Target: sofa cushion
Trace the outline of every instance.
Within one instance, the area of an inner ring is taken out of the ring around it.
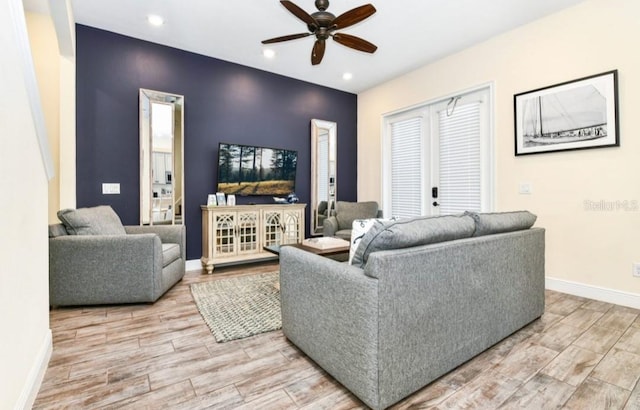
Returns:
[[[406,248],[416,246],[464,238],[471,237],[475,229],[474,219],[467,215],[451,215],[436,217],[421,217],[385,222],[375,222],[362,239],[355,252],[352,261],[353,266],[364,267],[370,254],[377,251]]]
[[[376,218],[378,211],[378,205],[376,201],[362,202],[356,202],[336,201],[336,217],[338,224],[338,230],[347,229],[351,229],[353,221],[356,219],[363,219]]]
[[[163,243],[162,246],[163,264],[163,268],[167,266],[173,262],[181,257],[181,250],[179,245],[174,243]]]
[[[522,230],[531,228],[535,223],[537,216],[527,211],[512,211],[514,212],[486,213],[465,212],[465,215],[468,215],[474,219],[476,228],[473,236],[481,236],[500,233]]]
[[[109,206],[96,206],[96,207],[73,209],[65,209],[58,211],[57,216],[64,225],[69,235],[125,235],[125,230],[120,219],[113,209]]]
[[[333,236],[339,238],[349,241],[351,237],[351,229],[343,229],[335,232]]]

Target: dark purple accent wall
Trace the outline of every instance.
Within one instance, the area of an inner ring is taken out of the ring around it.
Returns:
[[[298,150],[296,190],[301,202],[310,203],[310,120],[314,118],[337,122],[338,132],[338,200],[356,201],[357,99],[356,95],[243,66],[77,24],[76,29],[77,53],[76,79],[77,107],[77,207],[111,205],[125,224],[139,224],[139,142],[138,97],[139,89],[144,88],[185,95],[185,215],[187,230],[187,259],[198,259],[201,255],[201,205],[206,203],[208,193],[215,193],[218,142],[226,142]],[[101,188],[104,182],[120,183],[121,195],[102,195]],[[273,202],[271,197],[252,197],[237,197],[237,204]],[[309,211],[307,207],[307,237],[309,230]],[[308,64],[307,59],[301,57],[300,64]]]

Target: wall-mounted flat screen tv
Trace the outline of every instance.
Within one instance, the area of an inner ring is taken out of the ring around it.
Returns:
[[[220,143],[218,153],[218,178],[217,191],[237,195],[266,195],[273,196],[286,195],[295,191],[295,183],[297,160],[297,151],[246,145],[224,143]]]

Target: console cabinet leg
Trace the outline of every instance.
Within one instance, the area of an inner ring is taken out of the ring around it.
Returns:
[[[203,269],[205,269],[207,274],[212,274],[214,269],[214,266],[213,261],[209,260],[205,260],[204,258],[200,260],[202,261],[201,262]]]

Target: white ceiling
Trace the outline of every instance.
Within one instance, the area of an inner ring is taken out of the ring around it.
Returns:
[[[346,28],[343,32],[361,37],[379,46],[375,54],[369,54],[352,50],[329,39],[323,62],[317,66],[311,66],[310,57],[314,36],[301,39],[269,45],[277,54],[272,61],[263,57],[261,40],[284,35],[306,32],[306,25],[294,16],[276,0],[71,0],[76,22],[82,24],[236,63],[349,92],[357,93],[501,33],[578,3],[585,0],[334,0],[328,9],[336,16],[370,1],[377,8],[377,13],[357,25]],[[38,12],[47,12],[47,0],[24,0],[25,9]],[[165,25],[153,28],[145,21],[148,14],[156,14],[165,18]],[[313,0],[292,0],[309,13],[316,11]],[[351,72],[354,76],[349,82],[342,79],[343,72]]]

